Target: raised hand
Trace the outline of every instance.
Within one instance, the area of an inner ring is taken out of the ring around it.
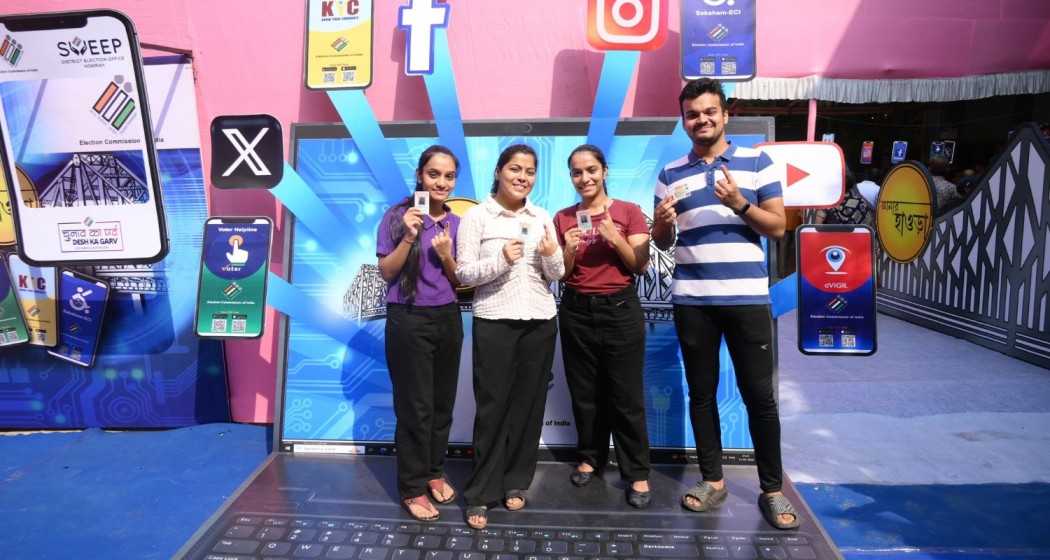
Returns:
[[[544,230],[544,236],[537,245],[537,249],[540,255],[544,257],[548,257],[553,255],[557,252],[558,245],[549,228],[545,227]]]
[[[439,257],[443,260],[452,260],[452,241],[451,237],[448,233],[448,227],[447,222],[442,229],[436,234],[432,240],[432,245]]]
[[[504,257],[509,264],[513,264],[520,259],[521,259],[524,253],[524,242],[519,239],[510,239],[504,246],[502,252]]]
[[[577,252],[582,235],[578,227],[574,226],[565,232],[563,236],[565,241],[564,251],[572,256]]]
[[[723,164],[721,168],[723,179],[716,180],[714,193],[721,203],[737,213],[747,202],[747,199],[741,194],[737,185],[727,167]]]
[[[676,202],[675,195],[671,194],[666,197],[656,206],[654,214],[654,221],[663,223],[668,226],[674,226],[676,222],[677,214],[674,207]]]
[[[404,240],[410,242],[414,242],[420,232],[423,222],[423,215],[422,211],[416,208],[409,208],[404,214],[402,218],[404,226]]]

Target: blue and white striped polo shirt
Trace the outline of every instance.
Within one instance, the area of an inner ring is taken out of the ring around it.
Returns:
[[[666,165],[660,173],[655,191],[655,205],[674,191],[677,186],[686,184],[691,194],[676,203],[678,233],[675,254],[676,265],[672,282],[672,303],[687,305],[744,305],[769,303],[768,274],[760,235],[718,200],[714,192],[715,181],[722,178],[721,166],[725,164],[735,180],[740,191],[750,203],[756,205],[771,198],[782,197],[782,185],[773,175],[773,162],[767,154],[755,149],[731,145],[709,165],[692,152]]]

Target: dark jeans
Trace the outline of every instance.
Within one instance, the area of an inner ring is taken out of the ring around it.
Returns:
[[[704,480],[722,480],[720,422],[716,399],[716,392],[719,379],[719,356],[720,342],[724,334],[734,368],[738,386],[747,410],[749,429],[753,441],[761,489],[766,492],[779,491],[782,484],[782,470],[778,408],[773,389],[773,355],[771,315],[768,305],[710,306],[674,305],[674,320],[683,356],[690,397],[690,415],[698,447],[700,467]]]
[[[397,448],[398,486],[401,498],[409,498],[425,494],[428,480],[442,478],[455,400],[463,335],[461,315],[457,303],[436,307],[423,307],[392,303],[387,305],[385,340],[386,357],[392,383],[394,408],[397,420],[395,438]]]
[[[615,443],[616,455],[622,479],[631,482],[648,479],[650,466],[643,381],[645,342],[644,318],[634,285],[622,291],[608,296],[586,296],[566,287],[559,311],[562,352],[577,431],[579,461],[588,463],[597,470],[603,470],[608,460],[610,432]]]
[[[509,490],[525,490],[531,485],[538,458],[538,446],[541,434],[548,387],[550,381],[557,326],[554,318],[547,320],[488,320],[475,317],[473,325],[473,374],[476,411],[474,426],[474,463],[472,476],[463,493],[469,506],[485,505],[501,500]]]

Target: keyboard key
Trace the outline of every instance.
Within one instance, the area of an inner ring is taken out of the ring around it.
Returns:
[[[289,525],[289,521],[287,519],[273,518],[267,518],[263,523],[268,526],[281,527],[285,527]]]
[[[395,550],[390,560],[420,560],[422,556],[422,551],[407,549],[403,550]]]
[[[774,546],[779,544],[776,537],[768,536],[756,536],[752,539],[754,543],[760,545],[767,545]]]
[[[328,520],[318,522],[318,527],[322,529],[339,529],[342,525],[342,523]]]
[[[379,533],[367,531],[359,531],[352,534],[351,541],[353,544],[366,545],[373,545],[377,543],[380,537]]]
[[[664,535],[655,533],[644,533],[640,535],[641,542],[660,543],[664,542]]]
[[[359,556],[358,555],[358,560],[386,560],[390,549],[375,547],[363,547]]]
[[[390,523],[384,522],[377,522],[372,525],[372,530],[379,532],[392,532],[394,529],[394,525]]]
[[[260,553],[264,556],[283,556],[288,554],[292,548],[292,544],[285,542],[268,542],[263,545]]]
[[[557,534],[554,531],[540,530],[533,530],[532,537],[545,540],[553,540]]]
[[[334,545],[329,547],[327,552],[325,553],[324,558],[331,560],[352,560],[355,556],[357,549],[351,545]]]
[[[389,533],[384,535],[382,539],[381,546],[388,547],[400,548],[408,545],[412,535],[400,533]]]
[[[607,542],[610,538],[610,533],[602,531],[597,532],[590,532],[586,533],[585,538],[589,540],[601,542]]]
[[[815,560],[816,556],[815,552],[810,546],[788,546],[787,548],[791,558],[798,560]]]
[[[322,533],[318,539],[318,542],[329,544],[341,544],[348,538],[349,534],[347,531],[335,529],[336,530],[327,530]]]
[[[301,543],[295,546],[292,556],[295,558],[319,558],[323,551],[323,545],[312,543]]]
[[[297,529],[292,530],[286,539],[293,542],[311,542],[317,534],[317,529]]]
[[[255,527],[249,526],[236,525],[227,530],[224,536],[233,539],[246,539],[251,537],[255,532]]]
[[[433,535],[420,535],[414,538],[412,546],[418,549],[436,549],[441,547],[442,541],[441,537]]]
[[[260,542],[252,540],[230,539],[220,539],[217,544],[213,547],[212,551],[218,553],[245,554],[252,554],[259,548]]]
[[[508,538],[512,538],[516,539],[528,537],[528,531],[522,530],[510,529],[504,530],[504,536]]]
[[[423,528],[423,534],[443,535],[449,533],[449,527],[445,526],[437,525],[431,525]]]
[[[469,536],[471,537],[475,535],[475,531],[472,529],[461,527],[453,527],[449,530],[451,534],[457,536]]]
[[[562,531],[558,533],[557,537],[559,540],[574,541],[583,540],[583,533],[576,531]]]
[[[761,546],[758,547],[761,558],[765,560],[788,560],[787,550],[779,546]]]
[[[505,542],[503,539],[483,538],[478,542],[478,550],[488,552],[502,552],[505,546]]]
[[[729,545],[703,545],[703,553],[705,558],[730,558]]]
[[[510,546],[510,551],[515,553],[530,554],[536,552],[536,548],[537,544],[536,541],[524,539],[515,539]]]
[[[483,553],[477,552],[462,552],[455,558],[458,560],[485,560],[487,556]]]
[[[782,538],[782,542],[787,545],[805,545],[810,543],[807,538],[803,536],[787,536]]]
[[[397,532],[404,533],[417,533],[421,532],[421,525],[417,524],[404,523],[397,526]]]
[[[758,558],[758,550],[752,545],[732,544],[730,548],[732,558],[744,560],[752,560]]]
[[[292,526],[298,528],[308,528],[313,527],[315,522],[313,520],[303,519],[297,519],[292,521]]]
[[[448,538],[445,545],[445,549],[456,551],[468,551],[473,549],[474,539],[470,537],[453,536]]]
[[[210,554],[205,556],[205,560],[253,560],[254,557],[238,555],[216,554]]]
[[[628,556],[633,555],[634,549],[632,543],[622,542],[610,542],[605,545],[607,555],[612,556]]]
[[[540,552],[547,554],[566,554],[568,551],[568,543],[563,541],[544,541],[540,547]]]
[[[600,544],[597,542],[577,542],[574,546],[574,554],[595,555],[600,554]]]
[[[685,544],[664,544],[649,542],[644,542],[639,545],[639,554],[644,557],[673,558],[694,558],[698,557],[700,552],[695,545]]]
[[[454,560],[453,552],[449,551],[428,551],[425,557],[425,560]]]
[[[612,539],[615,541],[622,541],[631,542],[635,541],[636,537],[634,533],[618,532],[613,534]]]
[[[502,536],[502,532],[500,530],[492,529],[481,529],[477,534],[483,537],[498,537]]]
[[[359,522],[355,522],[347,522],[344,528],[349,530],[362,531],[369,529],[370,525],[367,523]]]
[[[751,544],[751,540],[748,536],[734,535],[730,535],[727,540],[731,544]]]
[[[240,525],[257,525],[262,522],[262,518],[253,516],[238,516],[234,521],[235,524]]]
[[[521,557],[515,554],[500,553],[490,556],[490,560],[521,560]]]
[[[695,543],[697,538],[692,535],[678,534],[672,534],[667,536],[667,540],[672,543],[678,543],[676,544],[687,543]]]
[[[264,527],[258,531],[255,538],[262,540],[279,540],[283,539],[287,532],[287,529],[282,527]]]

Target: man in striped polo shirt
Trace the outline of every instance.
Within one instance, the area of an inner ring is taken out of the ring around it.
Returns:
[[[690,415],[697,443],[702,480],[683,497],[683,506],[693,511],[707,511],[721,506],[727,497],[721,464],[721,433],[716,399],[720,341],[725,337],[748,416],[762,492],[758,502],[768,522],[781,529],[798,527],[798,515],[781,491],[782,475],[779,416],[773,388],[773,347],[767,270],[760,236],[778,239],[785,234],[785,218],[781,185],[772,175],[772,160],[759,150],[734,146],[724,136],[729,117],[724,93],[719,82],[705,78],[688,82],[679,96],[682,124],[693,145],[689,154],[663,167],[656,186],[653,238],[660,249],[675,247],[676,265],[672,282],[674,319],[690,391]]]

